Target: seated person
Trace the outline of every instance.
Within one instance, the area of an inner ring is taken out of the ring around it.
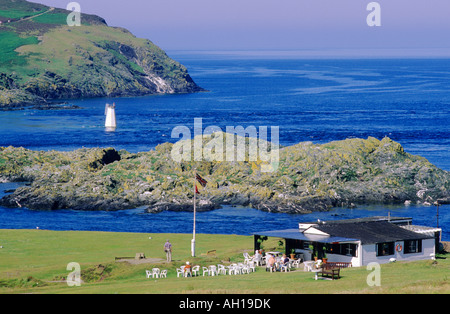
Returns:
[[[284,253],[283,255],[280,259],[278,263],[278,266],[277,271],[281,271],[281,267],[284,266],[288,265],[289,263],[289,259]]]
[[[313,268],[317,269],[321,269],[322,267],[322,260],[318,259],[320,260],[315,261],[313,265]]]
[[[252,256],[252,261],[259,263],[260,263],[260,262],[262,258],[262,256],[258,250],[255,250],[255,253],[253,257]]]
[[[191,276],[191,266],[189,262],[190,261],[187,261],[185,266],[184,268],[185,276]]]
[[[271,269],[275,271],[276,271],[275,266],[275,259],[273,255],[269,255],[269,257],[267,263],[267,268]]]

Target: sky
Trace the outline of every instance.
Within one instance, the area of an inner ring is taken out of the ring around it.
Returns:
[[[95,14],[104,18],[110,26],[120,26],[130,30],[135,36],[149,39],[157,45],[166,50],[283,50],[336,51],[361,50],[372,52],[387,50],[408,54],[414,51],[419,53],[439,55],[444,54],[450,55],[450,0],[379,0],[381,26],[368,26],[367,17],[372,11],[366,9],[371,0],[78,0],[82,13]],[[33,0],[47,5],[65,8],[70,1],[66,0]]]

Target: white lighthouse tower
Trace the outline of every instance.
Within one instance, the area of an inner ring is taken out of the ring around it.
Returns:
[[[114,131],[116,128],[117,127],[116,122],[115,107],[115,103],[112,104],[114,105],[106,104],[105,111],[106,119],[105,123],[105,127],[107,130],[108,131]]]

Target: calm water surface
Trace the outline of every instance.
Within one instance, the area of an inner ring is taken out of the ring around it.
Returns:
[[[335,220],[375,216],[385,216],[390,212],[391,216],[404,217],[413,217],[413,224],[435,227],[438,223],[443,229],[442,240],[450,241],[450,230],[445,226],[450,226],[450,205],[444,205],[439,208],[439,223],[436,218],[436,207],[432,206],[360,206],[356,208],[337,208],[329,212],[324,212],[300,215],[264,212],[251,208],[225,206],[221,209],[207,212],[199,212],[196,216],[196,233],[203,233],[250,235],[254,232],[293,228],[297,228],[299,222]],[[162,233],[192,233],[193,227],[193,212],[163,212],[155,214],[145,213],[144,208],[116,211],[80,211],[70,210],[48,211],[37,211],[20,208],[16,209],[9,209],[0,207],[0,229],[33,229],[68,230],[127,232]],[[14,189],[19,185],[15,183],[0,184],[0,196],[4,195],[4,190]]]
[[[177,141],[170,138],[172,129],[179,124],[193,128],[194,118],[203,118],[203,126],[217,125],[224,130],[226,126],[280,126],[280,145],[291,145],[303,141],[321,143],[355,137],[365,138],[372,136],[380,139],[387,136],[402,144],[407,152],[423,156],[442,169],[450,171],[450,60],[444,59],[324,60],[257,58],[173,52],[168,54],[188,67],[193,80],[210,92],[204,93],[108,99],[86,99],[68,102],[83,107],[78,110],[45,111],[27,110],[0,113],[0,146],[19,146],[39,150],[71,150],[83,147],[113,147],[134,152],[151,150],[160,143]],[[0,228],[40,228],[58,230],[89,230],[147,232],[192,232],[192,213],[165,213],[147,214],[141,209],[113,212],[78,212],[69,210],[53,212],[0,208]],[[367,206],[356,209],[337,209],[331,213],[319,213],[308,215],[293,215],[265,213],[250,209],[228,207],[198,215],[198,232],[208,233],[249,234],[254,231],[296,227],[299,221],[339,219],[387,214],[387,206]],[[436,207],[401,206],[390,208],[392,215],[414,217],[414,223],[432,226],[436,226]],[[105,102],[116,102],[118,126],[116,132],[106,132],[103,126]],[[449,226],[449,206],[442,206],[440,210],[440,226]],[[2,184],[0,192],[10,189]]]

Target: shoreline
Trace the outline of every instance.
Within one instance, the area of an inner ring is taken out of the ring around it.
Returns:
[[[156,214],[146,214],[143,208],[111,212],[99,211],[88,211],[81,213],[71,210],[40,211],[25,209],[16,209],[0,208],[0,215],[12,223],[2,223],[4,229],[18,230],[16,229],[38,230],[65,231],[78,231],[136,233],[141,233],[147,231],[153,233],[167,233],[167,229],[178,234],[192,234],[193,212],[164,212]],[[361,218],[374,216],[411,217],[416,224],[432,227],[436,226],[435,214],[436,208],[416,205],[404,206],[362,206],[354,209],[346,208],[334,208],[328,212],[305,214],[294,214],[261,212],[254,208],[225,206],[220,209],[196,214],[199,220],[208,223],[198,225],[197,234],[211,234],[238,235],[247,236],[262,230],[276,230],[281,224],[285,228],[298,228],[298,223],[318,220],[327,221]],[[450,241],[450,231],[448,227],[450,205],[443,205],[440,209],[441,214],[439,227],[443,228],[442,241]],[[99,220],[103,221],[101,225],[89,222]]]

